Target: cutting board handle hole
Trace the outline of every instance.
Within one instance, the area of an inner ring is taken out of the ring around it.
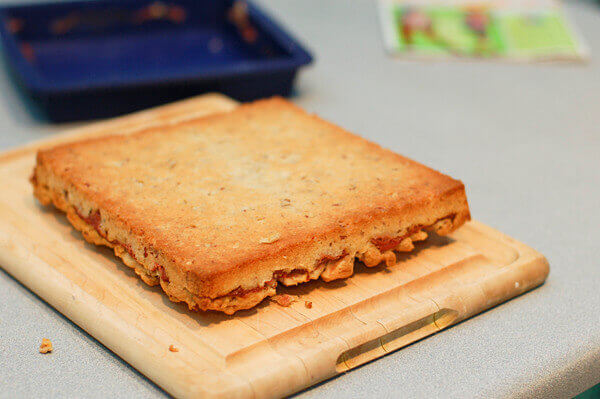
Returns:
[[[398,328],[380,337],[368,341],[344,352],[339,355],[336,364],[336,370],[338,373],[346,371],[398,349],[434,333],[452,324],[456,319],[458,315],[458,311],[451,309],[445,308]]]

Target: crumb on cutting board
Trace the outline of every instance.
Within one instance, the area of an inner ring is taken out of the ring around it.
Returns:
[[[313,305],[311,301],[305,301],[305,303],[304,303],[306,308],[310,309],[314,306]]]
[[[53,351],[53,347],[51,341],[48,339],[43,337],[42,342],[39,348],[39,352],[43,354],[45,354]]]
[[[291,295],[285,294],[279,294],[272,297],[270,298],[279,305],[285,307],[290,307],[292,303],[298,301],[297,297]]]
[[[174,346],[175,345],[170,345],[169,347],[169,351],[174,352],[179,352],[179,349]]]

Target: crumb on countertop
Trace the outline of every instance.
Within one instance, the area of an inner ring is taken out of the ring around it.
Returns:
[[[169,347],[169,351],[174,352],[179,352],[179,349],[174,346],[175,345],[170,345]]]
[[[42,342],[39,348],[39,352],[43,354],[45,354],[51,352],[52,352],[53,348],[52,344],[50,340],[46,338],[44,338],[43,337]]]
[[[298,301],[297,297],[291,295],[285,294],[279,294],[272,297],[271,298],[272,300],[281,306],[285,307],[289,307],[292,303]]]

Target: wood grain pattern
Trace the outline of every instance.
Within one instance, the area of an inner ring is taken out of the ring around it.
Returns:
[[[394,267],[369,269],[359,266],[355,275],[347,280],[328,283],[317,281],[281,290],[301,298],[288,309],[268,301],[254,309],[229,316],[213,313],[190,313],[184,305],[171,303],[158,288],[149,287],[142,282],[108,250],[87,244],[59,212],[39,206],[34,199],[27,179],[33,167],[36,150],[42,146],[95,135],[125,133],[178,120],[232,109],[236,103],[222,96],[208,95],[82,128],[60,136],[0,155],[0,178],[3,187],[0,193],[0,266],[168,392],[178,397],[213,397],[266,398],[287,395],[397,349],[540,285],[548,275],[548,264],[543,256],[525,245],[473,220],[448,237],[433,237],[418,245],[413,253],[400,255],[400,262]],[[303,301],[312,301],[312,308],[307,308]],[[178,352],[169,351],[170,344],[178,348]]]

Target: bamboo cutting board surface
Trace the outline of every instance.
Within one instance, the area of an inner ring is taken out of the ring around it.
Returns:
[[[433,237],[418,245],[413,253],[399,255],[399,263],[393,267],[368,269],[357,264],[356,274],[349,279],[327,283],[318,281],[280,290],[300,298],[287,309],[267,300],[256,308],[229,316],[213,313],[190,313],[185,305],[170,302],[159,288],[147,286],[107,248],[99,248],[86,243],[60,212],[41,206],[35,201],[28,181],[38,148],[80,138],[108,134],[124,134],[150,127],[232,109],[237,103],[220,95],[207,95],[77,129],[63,135],[0,155],[0,266],[158,385],[177,397],[209,397],[263,398],[287,395],[388,353],[540,285],[548,275],[548,264],[543,256],[525,245],[476,221],[467,224],[448,237]],[[312,301],[312,308],[305,307],[305,301]],[[177,348],[178,352],[169,351],[170,344]]]

